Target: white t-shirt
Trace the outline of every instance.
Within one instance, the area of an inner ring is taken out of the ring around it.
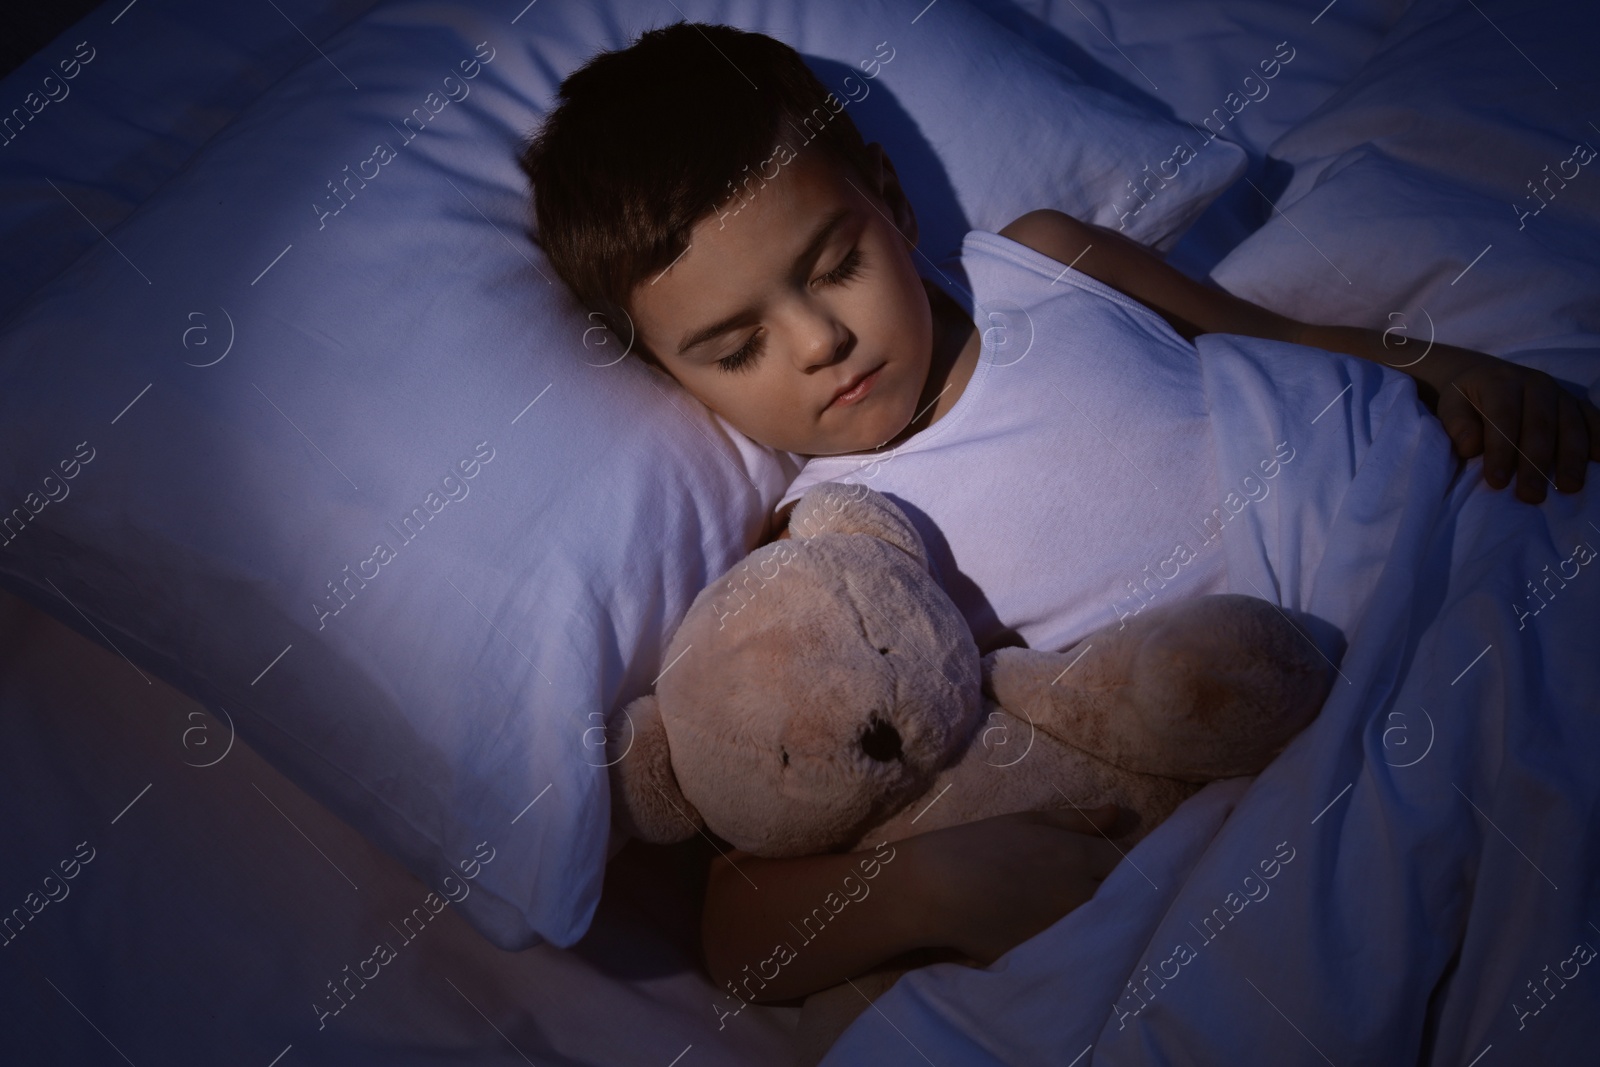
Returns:
[[[947,287],[984,334],[981,355],[963,394],[943,417],[894,449],[878,453],[812,457],[779,502],[781,507],[824,480],[864,484],[890,498],[914,523],[931,553],[935,577],[967,619],[981,653],[1009,644],[1056,651],[1153,603],[1225,590],[1226,568],[1213,508],[1218,497],[1217,467],[1197,351],[1159,315],[1117,291],[1017,242],[983,230],[966,234],[958,260],[943,265],[947,275],[967,280]]]

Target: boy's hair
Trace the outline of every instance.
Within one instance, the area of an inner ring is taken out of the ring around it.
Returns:
[[[554,270],[586,309],[600,314],[611,331],[649,362],[661,365],[635,335],[628,312],[630,293],[646,278],[664,271],[685,249],[693,226],[754,182],[781,143],[793,156],[813,139],[837,165],[847,164],[870,182],[870,157],[854,123],[791,47],[768,36],[722,25],[681,22],[644,33],[627,49],[599,53],[561,82],[558,104],[523,146],[519,163],[531,181],[538,238]]]

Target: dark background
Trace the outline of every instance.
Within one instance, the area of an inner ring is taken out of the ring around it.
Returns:
[[[50,41],[99,5],[100,0],[51,0],[46,3],[25,4],[17,2],[0,5],[0,77],[4,77]]]

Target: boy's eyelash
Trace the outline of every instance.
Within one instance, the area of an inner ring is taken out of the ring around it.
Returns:
[[[737,351],[733,354],[718,361],[718,366],[725,371],[734,372],[748,367],[761,352],[763,347],[764,337],[763,333],[758,332]]]
[[[845,258],[835,270],[823,276],[823,280],[830,284],[836,284],[852,280],[860,272],[863,257],[861,249],[858,245]]]
[[[750,367],[763,350],[765,334],[758,332],[735,353],[718,361],[718,365],[723,371],[734,372]],[[820,278],[828,284],[841,284],[852,280],[858,276],[862,267],[863,255],[858,245],[845,258],[838,267]]]

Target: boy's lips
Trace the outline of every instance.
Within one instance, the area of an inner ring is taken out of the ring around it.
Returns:
[[[854,378],[837,391],[825,410],[854,403],[863,398],[875,384],[879,373],[886,364],[881,362],[878,366]]]

